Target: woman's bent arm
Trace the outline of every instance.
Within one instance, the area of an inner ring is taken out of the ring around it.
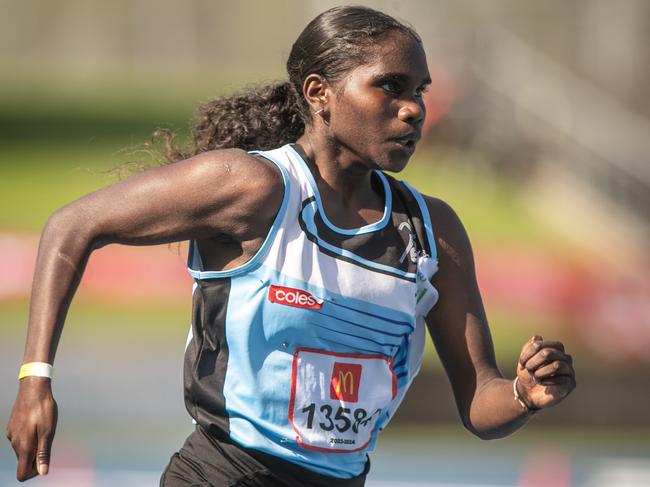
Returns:
[[[426,318],[428,328],[451,383],[459,412],[465,426],[480,438],[488,439],[506,436],[525,424],[534,410],[552,406],[566,397],[575,386],[575,378],[570,355],[566,354],[562,344],[535,336],[523,346],[516,368],[518,384],[503,378],[497,367],[492,340],[476,279],[473,256],[469,239],[458,217],[448,205],[434,198],[426,198],[436,233],[440,271],[431,280],[440,293],[439,301]],[[513,388],[516,384],[521,403],[516,399]]]
[[[205,239],[225,234],[241,244],[243,257],[255,250],[264,239],[282,199],[282,180],[276,168],[241,151],[230,150],[202,154],[186,161],[147,171],[86,196],[57,211],[49,220],[41,236],[31,295],[28,331],[23,363],[34,362],[53,363],[68,308],[92,251],[110,243],[149,245],[191,239]],[[51,443],[56,425],[56,404],[52,398],[50,379],[39,377],[28,377],[21,380],[18,394],[7,429],[7,434],[18,457],[17,479],[23,481],[40,473],[47,474]]]

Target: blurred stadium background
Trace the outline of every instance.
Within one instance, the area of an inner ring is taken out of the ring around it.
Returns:
[[[650,80],[650,2],[643,0],[518,1],[514,0],[380,1],[360,2],[411,22],[424,39],[434,82],[427,95],[427,133],[404,177],[424,192],[445,198],[460,214],[473,241],[478,273],[502,372],[512,378],[520,346],[533,333],[562,339],[575,358],[579,388],[562,406],[534,418],[526,429],[505,440],[482,442],[462,430],[444,373],[431,346],[425,367],[397,418],[380,440],[368,486],[650,486]],[[184,141],[197,104],[251,84],[283,78],[283,66],[294,38],[315,14],[340,2],[294,1],[265,2],[126,0],[0,0],[0,392],[0,420],[6,425],[17,387],[15,376],[22,357],[29,293],[39,231],[52,211],[75,198],[116,180],[114,168],[127,160],[156,164],[156,153],[142,147],[157,127],[172,129]],[[189,324],[191,282],[184,272],[185,248],[182,244],[151,248],[105,248],[94,254],[70,313],[57,357],[54,390],[61,411],[50,477],[32,482],[46,486],[156,486],[159,473],[191,429],[182,401],[181,378],[183,345]],[[14,486],[15,460],[7,440],[0,441],[0,486]]]

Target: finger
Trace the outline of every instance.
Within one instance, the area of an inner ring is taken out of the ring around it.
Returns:
[[[558,350],[562,352],[565,351],[563,343],[558,341],[550,340],[544,340],[539,337],[539,340],[535,340],[531,339],[524,347],[520,356],[520,363],[523,367],[525,363],[537,353],[541,350],[545,348],[550,348]]]
[[[543,348],[526,362],[523,366],[528,372],[532,374],[539,368],[549,364],[554,361],[565,361],[570,363],[565,353],[554,348]]]
[[[565,389],[567,394],[576,387],[576,382],[575,377],[572,373],[568,375],[555,375],[542,380],[540,383],[541,385],[549,387],[557,387]]]
[[[39,449],[36,455],[36,468],[39,474],[43,476],[47,475],[49,471],[50,455],[49,450]]]
[[[523,367],[526,362],[534,355],[539,351],[539,342],[543,341],[543,337],[536,335],[530,338],[524,345],[520,354],[519,363]]]
[[[15,449],[18,460],[16,475],[18,481],[25,481],[39,474],[35,468],[34,456],[35,450],[26,446],[15,447]]]
[[[49,470],[50,460],[51,445],[52,443],[53,435],[48,432],[39,436],[39,442],[38,449],[36,455],[36,466],[39,474],[44,476],[48,474]]]
[[[534,376],[537,381],[542,381],[550,377],[557,376],[565,376],[572,375],[573,369],[569,363],[562,361],[553,361],[553,362],[540,368],[535,371]]]
[[[554,340],[542,340],[538,342],[537,341],[539,349],[546,348],[551,348],[559,350],[563,352],[565,352],[565,348],[562,342]]]

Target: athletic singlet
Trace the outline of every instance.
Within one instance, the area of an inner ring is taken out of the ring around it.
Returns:
[[[284,198],[267,237],[253,258],[239,267],[222,271],[205,271],[194,242],[190,246],[188,269],[194,279],[192,323],[185,354],[184,381],[186,407],[195,421],[214,436],[228,436],[237,444],[281,458],[323,475],[345,478],[357,477],[364,469],[367,453],[373,449],[379,431],[388,423],[421,365],[425,336],[423,318],[439,297],[429,281],[437,269],[436,251],[429,214],[422,196],[405,183],[400,183],[376,170],[373,183],[384,193],[385,209],[380,221],[355,229],[339,229],[326,218],[314,178],[304,160],[290,144],[281,148],[265,152],[251,152],[272,161],[280,170],[284,183]]]

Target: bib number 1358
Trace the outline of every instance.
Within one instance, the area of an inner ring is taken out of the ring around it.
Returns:
[[[367,427],[373,418],[373,416],[381,413],[381,409],[377,409],[370,417],[366,410],[362,408],[353,409],[341,406],[339,406],[334,414],[332,406],[328,404],[324,404],[319,407],[319,412],[323,415],[324,421],[319,421],[318,426],[324,431],[332,431],[336,429],[339,432],[344,433],[351,429],[354,434],[359,433],[359,428]],[[314,418],[317,405],[312,403],[302,409],[301,412],[307,414],[307,421],[306,425],[307,429],[312,429],[314,425]]]
[[[362,450],[370,443],[377,421],[396,394],[396,379],[392,369],[392,359],[381,355],[356,355],[309,349],[298,349],[294,355],[291,397],[289,411],[289,419],[297,434],[297,442],[305,448],[328,452],[349,452]]]

